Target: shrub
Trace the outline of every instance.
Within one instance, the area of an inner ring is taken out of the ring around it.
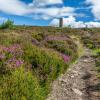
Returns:
[[[39,41],[43,40],[43,34],[39,33],[32,33],[32,37],[38,40]]]
[[[48,44],[51,48],[55,48],[57,50],[62,53],[64,53],[68,55],[71,55],[71,53],[68,46],[65,41],[58,41],[52,40],[54,41],[48,41],[49,44]]]
[[[7,20],[7,21],[3,23],[0,27],[2,29],[12,28],[14,26],[13,22],[14,23],[13,21],[9,20]]]
[[[18,68],[24,64],[24,62],[22,58],[23,54],[23,51],[20,45],[16,44],[10,46],[9,47],[3,46],[1,44],[0,49],[0,74],[4,74],[8,72],[6,71],[10,71],[12,69]]]
[[[49,78],[49,82],[51,80],[53,80],[59,76],[59,74],[61,74],[67,67],[67,66],[62,58],[59,54],[54,51],[51,51],[46,49],[40,48],[36,46],[32,46],[30,45],[29,47],[29,45],[23,50],[25,51],[25,55],[24,57],[25,61],[30,63],[32,65],[32,69],[34,70],[36,76],[40,79],[40,83],[45,83],[46,80],[47,82]]]
[[[71,60],[75,60],[77,57],[78,56],[77,51],[77,45],[76,45],[70,40],[62,41],[64,40],[50,40],[46,42],[48,43],[44,45],[48,46],[46,47],[52,48],[56,50],[61,53],[71,57]]]
[[[0,96],[1,100],[43,100],[44,98],[42,95],[42,90],[38,83],[37,79],[33,76],[31,72],[28,71],[27,73],[21,66],[21,68],[16,70],[15,72],[14,70],[10,76],[4,76],[2,79],[2,81],[0,81]]]
[[[63,32],[63,29],[56,29],[52,27],[45,28],[43,27],[30,27],[28,26],[23,28],[23,26],[16,26],[14,29],[10,30],[0,30],[1,31],[0,38],[0,84],[0,99],[3,100],[44,100],[47,95],[48,95],[50,87],[51,82],[55,79],[62,73],[64,73],[73,59],[77,58],[77,47],[70,37],[67,35],[58,34]],[[56,37],[54,39],[50,39],[50,41],[48,41],[47,37],[51,37],[52,33],[52,37]],[[10,68],[10,73],[7,73],[8,72]],[[8,28],[12,28],[12,25],[11,27]]]

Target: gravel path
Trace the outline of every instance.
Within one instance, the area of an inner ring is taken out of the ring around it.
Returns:
[[[98,92],[98,85],[100,84],[100,80],[99,80],[96,78],[95,63],[94,59],[91,56],[91,51],[87,49],[85,49],[84,55],[78,59],[77,63],[73,65],[69,68],[68,72],[63,75],[55,81],[54,82],[52,85],[52,90],[47,99],[48,100],[100,100],[100,92]]]

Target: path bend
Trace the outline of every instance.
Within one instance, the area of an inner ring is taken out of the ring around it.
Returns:
[[[52,90],[47,99],[48,100],[100,100],[100,92],[98,92],[98,87],[96,91],[96,85],[97,87],[99,83],[100,85],[100,79],[98,82],[98,79],[96,77],[95,65],[95,61],[92,56],[91,51],[89,49],[85,48],[84,51],[84,55],[81,56],[74,65],[72,65],[66,73],[60,77],[55,81],[53,82],[52,86]]]

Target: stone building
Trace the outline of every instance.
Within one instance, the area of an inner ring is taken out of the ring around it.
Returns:
[[[59,21],[59,27],[63,27],[63,18],[60,18]]]

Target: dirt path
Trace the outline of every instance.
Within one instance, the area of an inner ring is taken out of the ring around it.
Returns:
[[[95,63],[94,59],[91,56],[91,51],[87,49],[84,50],[84,55],[78,59],[77,63],[73,65],[70,67],[68,72],[63,75],[54,82],[52,86],[52,90],[51,93],[47,99],[48,100],[100,100],[100,93],[98,89],[99,89],[98,87],[100,83],[100,79],[99,81],[96,77],[95,64]]]

